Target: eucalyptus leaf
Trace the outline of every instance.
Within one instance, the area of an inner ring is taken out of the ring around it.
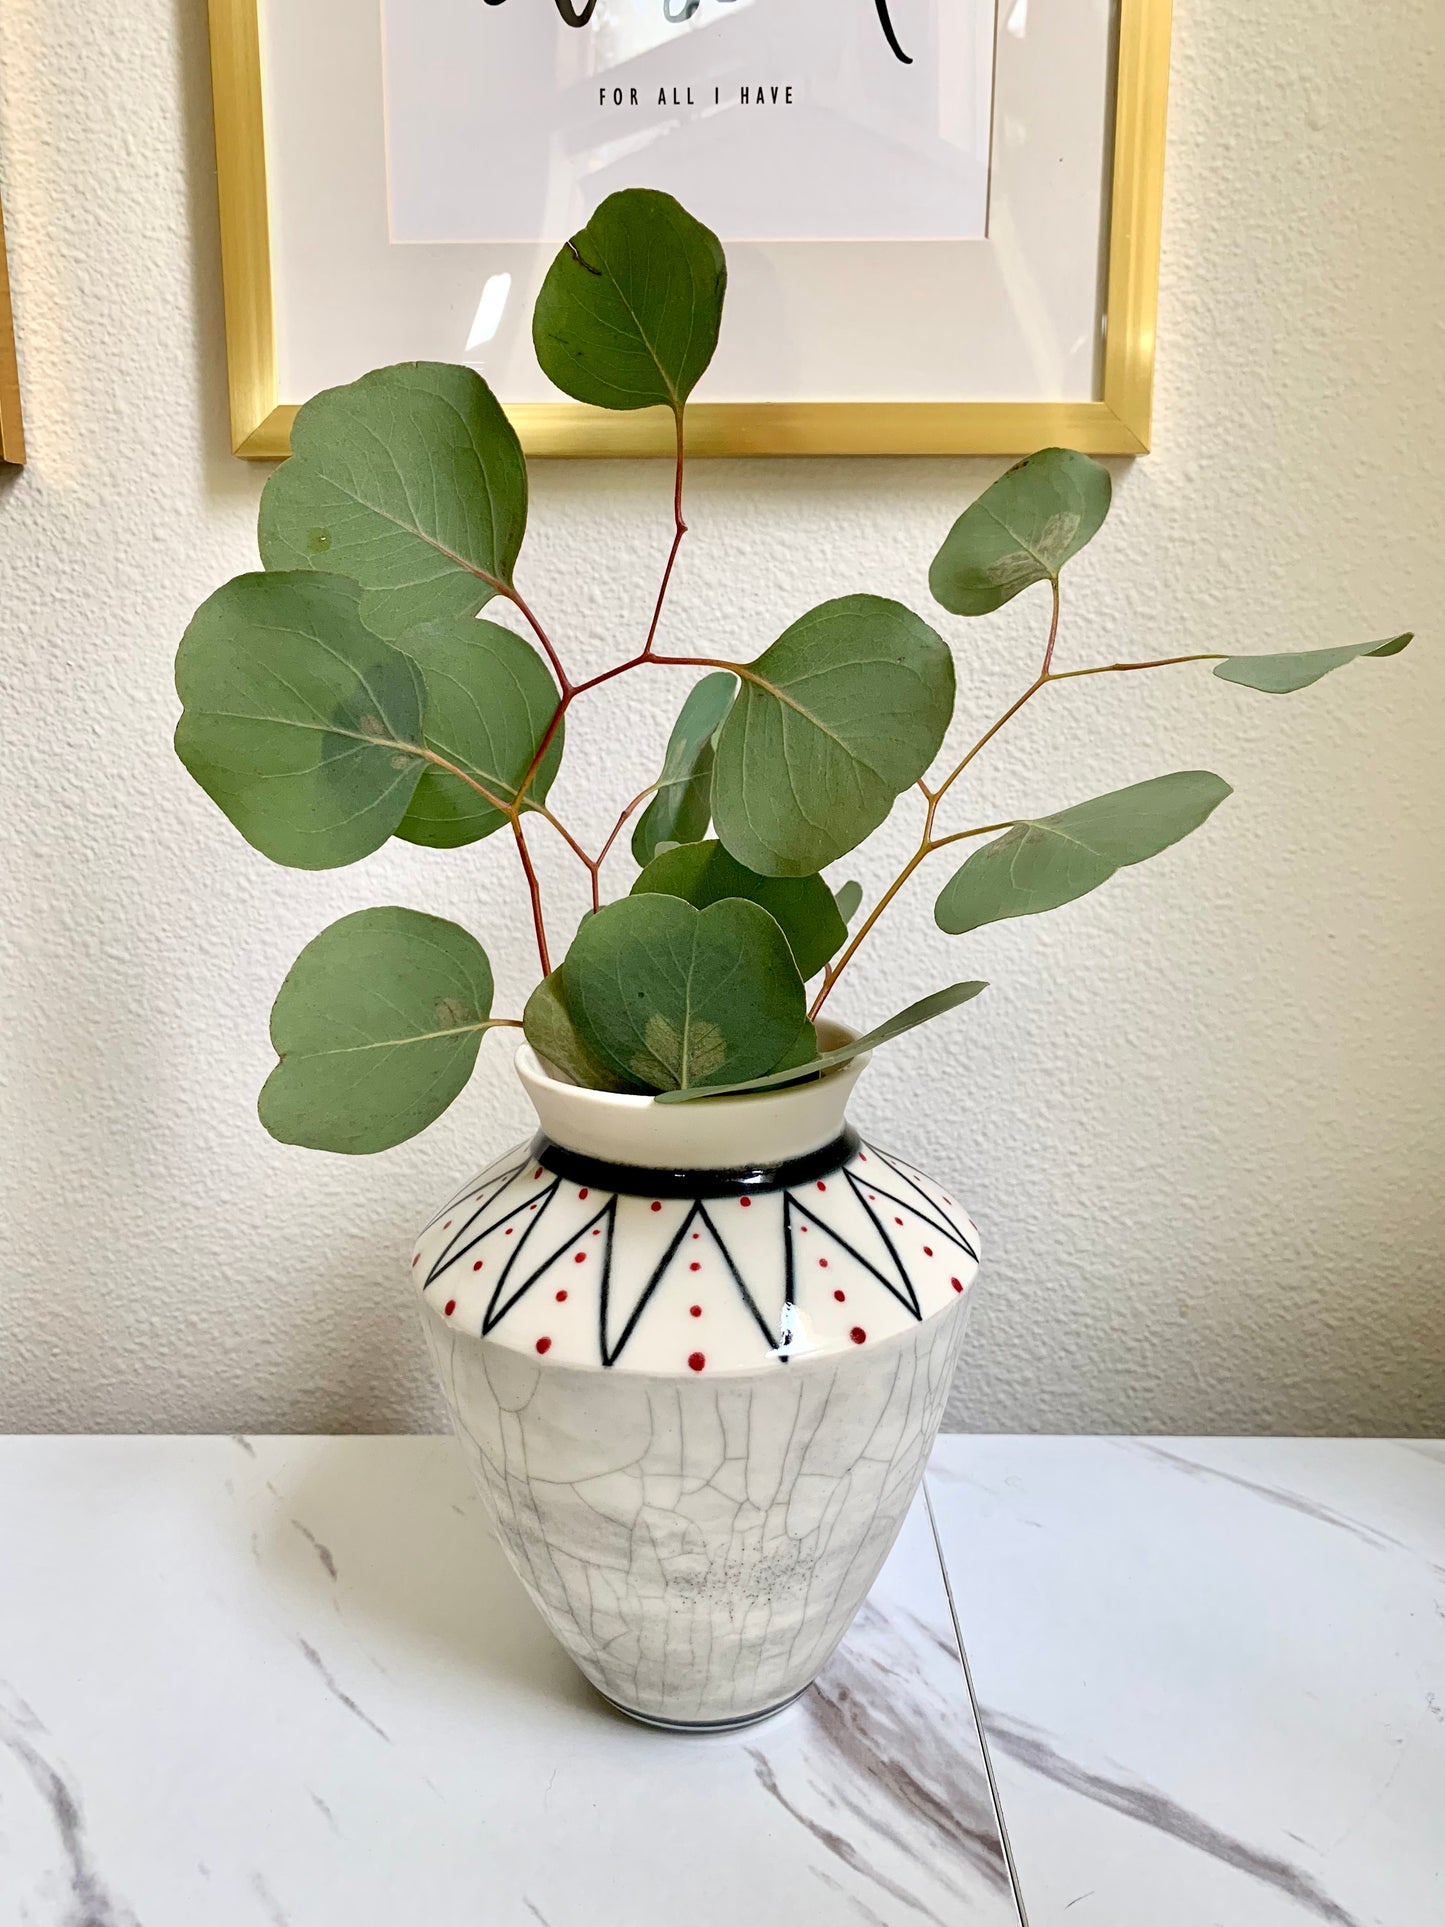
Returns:
[[[308,569],[343,574],[362,585],[362,619],[388,641],[438,616],[473,616],[493,595],[509,589],[527,521],[527,475],[520,444],[499,403],[476,371],[448,364],[417,362],[379,369],[347,385],[323,391],[302,406],[292,427],[290,459],[275,471],[263,491],[259,530],[261,556],[267,569]]]
[[[978,849],[959,869],[940,894],[934,914],[939,927],[951,934],[961,934],[1001,919],[1042,913],[1072,901],[1102,885],[1120,869],[1158,854],[1200,826],[1232,790],[1217,775],[1202,771],[1182,771],[1130,786],[1041,819],[1020,819],[1002,836]]]
[[[723,1096],[782,1087],[828,1072],[979,995],[987,986],[986,982],[974,981],[952,985],[912,1004],[880,1026],[853,1041],[798,1064],[779,1065],[772,1073],[708,1089],[663,1091],[658,1096],[658,1102],[677,1102],[695,1098]]]
[[[251,844],[278,863],[309,870],[339,867],[372,853],[393,834],[408,810],[425,764],[416,752],[421,742],[423,685],[413,662],[374,635],[359,618],[357,585],[336,577],[288,572],[241,576],[214,592],[191,619],[176,656],[176,687],[184,708],[174,742],[182,763]]]
[[[727,898],[739,898],[758,903],[775,919],[787,938],[802,978],[806,981],[820,971],[846,940],[846,928],[831,891],[821,878],[776,878],[760,876],[737,862],[718,841],[683,844],[652,859],[633,884],[633,894],[656,893],[677,897],[699,909]]]
[[[1214,673],[1219,678],[1267,693],[1284,694],[1309,686],[1330,672],[1360,657],[1386,657],[1398,654],[1413,640],[1413,632],[1407,632],[1384,641],[1322,649],[1249,656],[1230,657],[1216,666]]]
[[[581,1087],[621,1093],[645,1093],[648,1087],[614,1073],[588,1046],[579,1033],[568,1009],[560,967],[536,985],[523,1011],[524,1035],[534,1051]]]
[[[720,839],[736,859],[761,875],[807,877],[848,852],[884,821],[895,798],[925,772],[943,742],[954,704],[954,668],[947,646],[928,625],[897,602],[867,594],[826,602],[795,622],[764,654],[742,671],[742,686],[717,738],[712,812]]]
[[[533,316],[533,341],[541,369],[557,387],[581,402],[624,411],[662,404],[679,413],[710,361],[717,343],[726,284],[726,261],[718,238],[665,193],[636,187],[610,195],[557,255],[539,293]]]
[[[793,1043],[775,1067],[776,1072],[795,1071],[805,1066],[813,1066],[818,1056],[817,1028],[811,1019],[806,1019]]]
[[[699,910],[671,896],[642,894],[611,904],[583,923],[561,968],[566,1004],[584,1041],[615,1072],[655,1090],[717,1083],[770,1070],[794,1047],[806,1017],[803,985],[783,931],[761,906],[732,898]]]
[[[711,819],[711,784],[714,759],[713,739],[730,706],[737,687],[736,679],[726,671],[705,676],[690,692],[671,731],[656,792],[640,818],[631,839],[632,853],[639,864],[647,864],[667,844],[675,846],[705,838]]]
[[[1109,471],[1089,457],[1071,450],[1052,448],[1038,452],[1005,472],[958,518],[932,564],[929,580],[933,597],[953,614],[976,616],[992,612],[1034,583],[1057,579],[1064,565],[1092,539],[1106,518],[1112,497]]]
[[[379,1152],[412,1137],[442,1113],[467,1083],[492,1009],[493,981],[487,956],[475,939],[451,921],[389,906],[354,913],[331,925],[302,950],[276,997],[271,1019],[271,1039],[280,1061],[263,1088],[259,1103],[260,1120],[272,1136],[285,1143],[349,1154]]]
[[[861,904],[863,892],[860,882],[850,880],[840,887],[835,894],[835,902],[840,916],[845,926],[850,925]]]
[[[468,774],[499,802],[511,804],[561,699],[555,684],[541,658],[521,637],[497,624],[467,617],[450,617],[409,629],[396,645],[420,670],[425,687],[425,745]],[[396,835],[428,847],[451,848],[474,842],[507,823],[507,816],[461,779],[431,765],[424,772]],[[528,805],[543,802],[563,755],[563,728],[559,725],[527,794]]]

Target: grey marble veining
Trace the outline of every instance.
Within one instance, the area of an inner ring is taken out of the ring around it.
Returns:
[[[1445,1455],[1430,1443],[1365,1441],[941,1439],[927,1481],[1030,1927],[1429,1927],[1445,1918]]]
[[[922,1505],[914,1510],[857,1623],[814,1688],[779,1718],[736,1735],[683,1737],[646,1731],[615,1715],[591,1692],[536,1617],[493,1539],[451,1439],[0,1439],[0,1922],[5,1927],[470,1927],[636,1927],[682,1919],[701,1927],[795,1927],[798,1922],[1018,1927],[1018,1918],[932,1533]]]

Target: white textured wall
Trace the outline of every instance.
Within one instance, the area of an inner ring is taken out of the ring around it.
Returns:
[[[1408,656],[1358,667],[1289,701],[1252,696],[1190,671],[1052,690],[978,767],[970,820],[1058,806],[1176,766],[1217,767],[1239,792],[1197,839],[1056,917],[1006,925],[954,946],[931,928],[928,889],[915,890],[839,1005],[855,1019],[881,1015],[952,975],[991,977],[986,999],[880,1058],[864,1084],[863,1121],[960,1187],[986,1231],[986,1283],[954,1416],[969,1427],[1398,1431],[1445,1426],[1440,1160],[1445,1115],[1439,633],[1444,276],[1438,0],[1346,9],[1321,0],[1219,0],[1178,10],[1155,455],[1118,471],[1113,522],[1071,576],[1062,650],[1068,664],[1192,648],[1290,647],[1422,629]],[[361,867],[317,878],[273,868],[247,849],[170,758],[172,649],[193,604],[251,559],[259,473],[228,455],[202,0],[7,0],[0,16],[0,141],[33,460],[0,494],[4,1254],[0,1293],[0,1428],[433,1428],[439,1421],[399,1259],[437,1193],[525,1124],[498,1041],[464,1102],[424,1140],[375,1161],[342,1162],[273,1146],[254,1121],[271,995],[302,942],[342,911],[392,899],[469,919],[499,960],[504,1006],[516,1002],[527,947],[505,843],[443,857],[394,846]],[[726,464],[699,471],[668,640],[701,651],[757,647],[815,599],[865,586],[926,606],[925,564],[952,517],[995,466],[961,462]],[[565,465],[538,470],[524,583],[579,665],[601,664],[637,635],[664,548],[666,483],[660,469]],[[625,726],[579,712],[563,799],[594,828],[608,796],[644,777],[681,686],[631,682]],[[1028,678],[1041,646],[1037,592],[985,625],[948,624],[959,653],[961,743]],[[884,877],[914,828],[906,804],[865,869]]]

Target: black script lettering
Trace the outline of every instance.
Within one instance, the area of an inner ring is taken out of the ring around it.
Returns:
[[[584,29],[591,21],[599,0],[583,0],[580,6],[573,0],[554,0],[559,16],[566,26]],[[890,0],[875,0],[878,21],[890,49],[897,59],[904,64],[912,64],[912,58],[901,47],[891,19]],[[702,0],[661,0],[664,18],[670,24],[683,24],[695,17]],[[503,5],[505,0],[484,0],[484,4],[495,6]]]

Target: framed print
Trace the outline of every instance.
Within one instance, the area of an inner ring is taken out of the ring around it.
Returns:
[[[3,214],[0,212],[0,461],[10,465],[24,465],[25,449]]]
[[[671,454],[671,421],[590,409],[555,395],[531,353],[531,306],[551,258],[607,194],[629,185],[665,188],[718,233],[728,251],[729,287],[722,343],[687,426],[691,454],[1019,453],[1055,441],[1095,453],[1140,454],[1149,446],[1170,0],[307,0],[209,0],[233,442],[241,456],[284,456],[296,407],[314,393],[392,361],[466,361],[487,377],[532,455]]]

